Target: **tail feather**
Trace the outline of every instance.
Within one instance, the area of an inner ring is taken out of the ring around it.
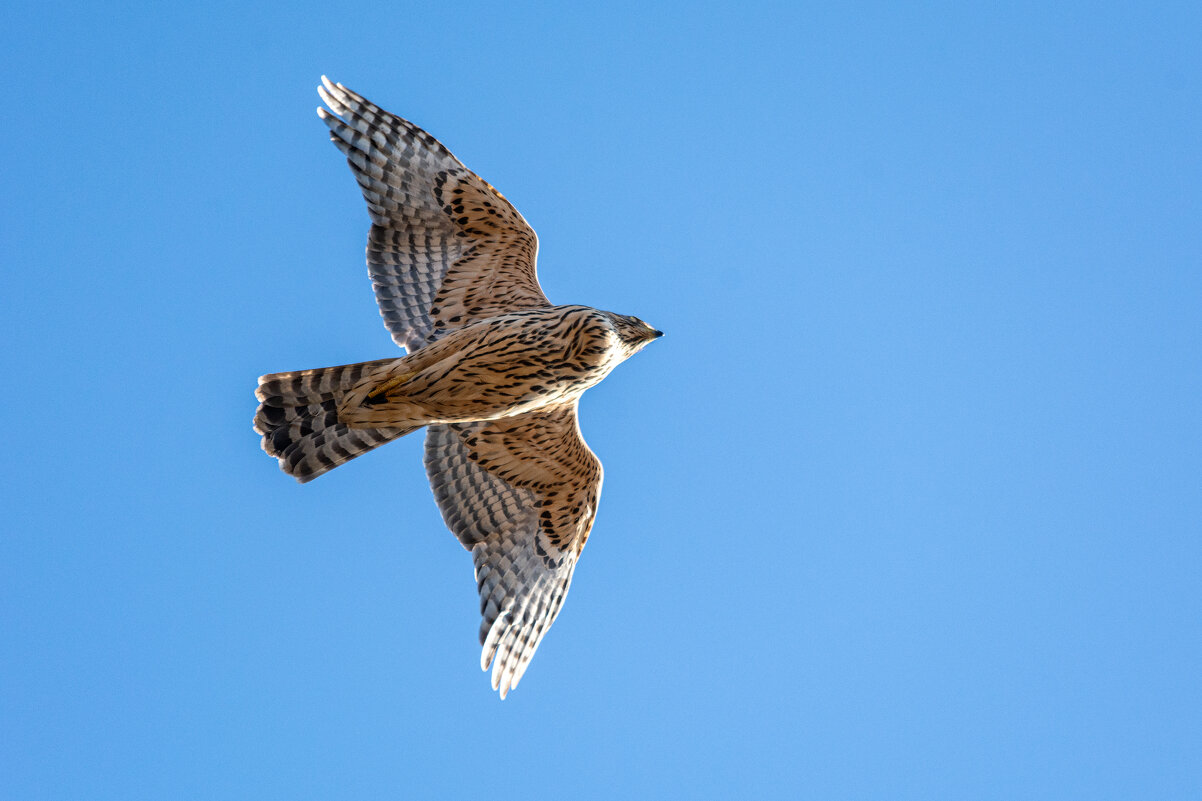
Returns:
[[[344,463],[383,444],[408,434],[420,426],[400,428],[353,428],[339,421],[337,407],[343,395],[374,369],[392,363],[395,358],[349,365],[267,375],[260,378],[256,395],[261,403],[254,418],[254,429],[263,436],[262,445],[264,451],[278,459],[281,469],[301,482],[307,482]]]

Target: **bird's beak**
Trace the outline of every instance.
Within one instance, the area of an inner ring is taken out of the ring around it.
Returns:
[[[653,330],[650,338],[658,338],[663,336],[664,332],[657,330]]]

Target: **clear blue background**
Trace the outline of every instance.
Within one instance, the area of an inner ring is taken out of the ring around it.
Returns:
[[[334,4],[8,4],[0,31],[5,88],[0,329],[6,427],[0,478],[0,797],[7,799],[315,799],[454,798],[1161,799],[1202,797],[1202,601],[1202,13],[1196,3],[832,4],[530,6],[378,3]],[[367,216],[353,179],[313,112],[321,72],[426,127],[511,198],[541,235],[540,274],[549,297],[640,315],[669,333],[584,397],[582,427],[607,469],[601,512],[565,609],[518,691],[501,703],[478,668],[477,609],[469,558],[442,525],[420,464],[420,436],[390,446],[303,487],[262,454],[250,425],[258,374],[383,357],[395,352],[378,318],[362,259]]]

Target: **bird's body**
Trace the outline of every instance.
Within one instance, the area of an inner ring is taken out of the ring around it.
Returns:
[[[481,600],[482,667],[493,666],[493,685],[503,696],[517,683],[560,608],[595,517],[602,479],[601,464],[581,438],[575,411],[581,394],[661,333],[640,320],[580,305],[554,306],[543,296],[535,275],[536,237],[523,218],[498,192],[467,169],[426,132],[323,78],[322,98],[339,117],[318,109],[360,183],[373,220],[367,259],[385,324],[409,353],[403,357],[261,377],[255,425],[265,450],[302,483],[402,435],[427,426],[425,465],[446,524],[473,554]]]
[[[589,388],[599,382],[627,355],[608,315],[584,306],[558,306],[510,313],[479,321],[456,331],[366,376],[347,396],[338,413],[351,426],[374,427],[402,426],[495,419],[574,402]]]

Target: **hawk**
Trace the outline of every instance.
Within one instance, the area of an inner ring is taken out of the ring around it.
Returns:
[[[538,646],[558,614],[595,518],[602,482],[602,465],[581,436],[577,413],[579,397],[616,367],[662,333],[641,320],[581,305],[551,305],[536,278],[537,237],[522,215],[492,186],[473,173],[429,133],[322,76],[318,113],[362,189],[372,223],[366,248],[369,271],[384,324],[405,356],[340,366],[265,375],[259,379],[254,425],[264,449],[286,472],[304,483],[381,445],[426,427],[424,466],[446,526],[472,554],[481,607],[481,666],[502,698],[519,683]]]

